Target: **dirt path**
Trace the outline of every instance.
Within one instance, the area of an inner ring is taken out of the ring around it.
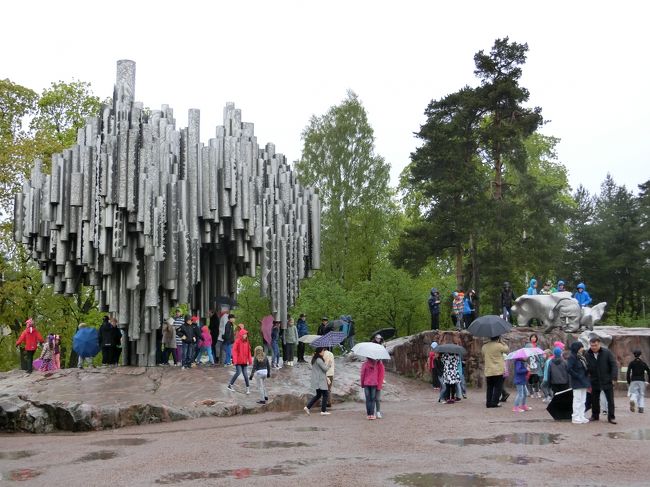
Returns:
[[[386,418],[374,421],[366,420],[363,404],[351,402],[336,405],[331,416],[306,415],[301,411],[285,413],[268,413],[222,418],[209,418],[88,433],[39,435],[0,435],[0,472],[3,485],[122,486],[169,485],[242,485],[285,486],[307,485],[420,486],[465,485],[487,486],[588,485],[649,485],[647,454],[650,437],[649,415],[629,412],[625,396],[617,397],[617,426],[604,421],[586,425],[553,422],[538,399],[531,400],[534,411],[516,414],[510,408],[484,409],[482,390],[470,391],[470,399],[451,406],[435,403],[430,387],[414,383],[410,401],[385,401],[381,406]]]

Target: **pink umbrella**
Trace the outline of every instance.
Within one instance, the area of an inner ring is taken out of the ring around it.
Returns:
[[[261,323],[261,329],[265,343],[271,344],[272,338],[271,338],[273,323],[274,319],[272,315],[269,315],[262,318]]]
[[[544,351],[537,347],[529,347],[525,348],[521,348],[507,355],[506,359],[508,360],[527,359],[532,356],[540,355],[544,355]]]

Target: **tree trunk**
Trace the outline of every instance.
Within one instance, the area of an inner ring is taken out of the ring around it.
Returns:
[[[471,264],[472,270],[471,281],[471,285],[476,294],[476,296],[480,296],[480,292],[479,285],[480,282],[479,277],[479,266],[477,254],[477,244],[475,239],[473,239],[473,236],[470,236],[471,254]],[[479,315],[480,299],[477,299],[475,303],[475,313],[478,318]]]
[[[458,244],[456,248],[456,275],[457,289],[463,289],[463,249],[461,244]]]

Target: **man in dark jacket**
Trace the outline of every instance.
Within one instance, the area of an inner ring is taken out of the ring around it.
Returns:
[[[436,288],[432,288],[430,294],[428,301],[428,305],[431,317],[431,330],[438,330],[439,328],[440,302],[441,304],[440,295]]]
[[[192,324],[192,316],[188,314],[185,316],[183,325],[177,330],[177,335],[182,339],[182,369],[191,368],[194,357],[194,350],[196,341],[197,341]]]
[[[102,355],[102,365],[105,366],[111,365],[113,362],[114,336],[112,326],[109,320],[109,316],[105,315],[99,330],[99,346],[101,347]]]
[[[590,349],[587,353],[587,366],[592,388],[592,412],[591,421],[598,421],[600,412],[600,392],[604,391],[607,402],[608,421],[613,424],[616,424],[615,417],[614,390],[614,385],[617,380],[618,372],[616,361],[612,353],[608,349],[601,347],[600,337],[592,337],[590,340]]]
[[[503,285],[503,289],[501,293],[501,307],[503,314],[503,319],[511,323],[512,323],[511,310],[513,303],[516,299],[516,297],[511,287],[510,283],[506,281]]]

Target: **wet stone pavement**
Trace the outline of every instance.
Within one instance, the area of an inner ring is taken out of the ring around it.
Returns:
[[[363,403],[351,400],[334,404],[331,416],[305,415],[301,409],[224,417],[203,417],[185,421],[132,426],[111,430],[72,433],[60,432],[40,435],[20,433],[0,434],[0,485],[127,486],[175,485],[188,486],[277,486],[317,484],[331,486],[545,486],[549,485],[610,486],[650,486],[646,441],[650,439],[649,415],[631,413],[623,396],[618,396],[617,426],[604,421],[583,425],[552,421],[540,400],[531,400],[532,411],[514,414],[509,407],[486,409],[482,390],[470,390],[468,399],[455,404],[438,404],[429,386],[413,380],[406,394],[390,394],[382,404],[383,420],[367,421]],[[387,374],[387,385],[403,384],[406,379]]]

